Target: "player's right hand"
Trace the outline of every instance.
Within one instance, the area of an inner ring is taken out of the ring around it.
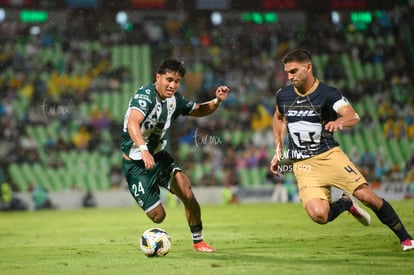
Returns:
[[[269,168],[271,172],[278,176],[282,175],[281,174],[281,173],[278,168],[279,160],[280,162],[280,158],[276,153],[275,155],[271,161]]]
[[[151,153],[147,150],[143,150],[141,154],[143,162],[144,162],[145,167],[147,170],[151,170],[154,166],[155,165],[155,161]]]

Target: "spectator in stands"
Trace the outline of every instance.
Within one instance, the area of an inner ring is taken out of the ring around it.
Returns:
[[[96,207],[96,201],[93,192],[91,190],[87,190],[87,191],[85,195],[82,200],[82,206],[85,208],[89,208]]]
[[[113,191],[125,186],[122,186],[123,180],[124,178],[123,173],[121,167],[117,166],[112,166],[111,168],[110,177],[111,189],[112,187]]]
[[[390,139],[395,137],[395,133],[394,131],[395,127],[395,123],[393,118],[388,118],[383,125],[383,133],[386,139]]]
[[[414,122],[413,122],[409,124],[407,128],[407,136],[408,140],[414,140]]]
[[[265,107],[262,104],[258,104],[255,111],[252,115],[251,122],[251,128],[253,131],[266,129],[271,126],[272,118],[272,116]]]
[[[27,210],[28,208],[27,204],[21,199],[15,195],[10,184],[8,182],[4,182],[0,184],[0,211],[6,211],[23,210]]]
[[[23,134],[19,140],[20,142],[20,147],[25,150],[28,151],[37,151],[38,149],[38,144],[36,140],[33,137],[26,134]]]
[[[379,103],[379,107],[377,112],[377,116],[382,124],[383,123],[384,123],[394,116],[394,114],[393,110],[386,99],[382,98],[381,98]],[[388,134],[388,132],[385,133]]]
[[[363,154],[362,154],[359,162],[359,166],[361,170],[361,171],[368,180],[369,181],[373,179],[373,175],[375,166],[376,160],[373,154],[372,154],[367,148]]]
[[[362,129],[368,129],[372,128],[373,120],[371,116],[368,112],[364,111],[361,115],[361,125]]]
[[[390,169],[388,166],[385,162],[383,158],[377,158],[377,160],[375,166],[375,180],[379,183],[383,182],[385,178],[386,178],[390,171]]]
[[[48,191],[41,185],[39,184],[34,184],[36,185],[32,185],[28,188],[31,193],[34,204],[35,210],[46,209],[50,209],[55,208],[51,201],[49,197]]]
[[[237,167],[237,158],[238,158],[236,150],[232,147],[227,147],[226,152],[224,155],[223,168],[224,180],[223,184],[226,186],[232,186],[239,185],[239,184],[236,167]]]
[[[222,190],[221,189],[221,193],[224,205],[225,204],[237,204],[238,202],[238,200],[237,195],[235,190],[233,190],[231,185],[225,184]]]
[[[253,145],[253,144],[250,143],[247,148],[244,152],[243,155],[244,160],[245,158],[245,167],[248,168],[255,168],[259,167],[260,160],[259,155],[259,153]]]
[[[394,134],[394,137],[398,139],[401,138],[406,137],[407,133],[407,126],[405,122],[402,118],[398,118],[395,122],[393,126],[394,126],[393,130]]]
[[[258,130],[253,132],[251,136],[251,141],[256,148],[271,148],[273,145],[273,134],[269,129],[263,130],[265,129],[261,130]]]
[[[49,133],[46,139],[43,144],[46,152],[49,153],[53,152],[57,147],[57,142],[54,137],[50,134]]]
[[[81,125],[78,130],[77,133],[74,134],[72,138],[72,142],[75,148],[78,149],[87,149],[90,141],[93,137],[90,132],[87,125]]]
[[[414,170],[414,151],[409,157],[408,161],[407,159],[405,170],[408,171]]]
[[[350,150],[349,153],[349,157],[353,163],[357,164],[359,167],[360,163],[361,157],[359,152],[358,151],[357,147],[354,146],[349,149]]]
[[[283,173],[280,177],[269,170],[266,174],[266,181],[273,185],[273,189],[271,197],[271,201],[273,202],[277,202],[284,203],[288,202],[288,190],[284,184],[285,181]]]
[[[90,119],[90,125],[95,128],[99,130],[105,129],[109,128],[111,122],[111,118],[109,112],[106,110],[100,110],[97,105],[92,108],[92,111]]]

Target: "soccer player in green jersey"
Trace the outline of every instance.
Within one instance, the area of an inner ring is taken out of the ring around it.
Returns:
[[[214,112],[227,97],[230,88],[223,86],[217,87],[214,99],[203,103],[197,103],[187,99],[177,92],[185,73],[185,68],[180,61],[173,59],[166,59],[158,68],[155,83],[141,87],[133,96],[130,101],[125,115],[121,145],[123,156],[123,171],[129,186],[129,191],[139,205],[154,223],[161,223],[166,215],[165,209],[160,200],[160,186],[164,187],[179,198],[184,204],[186,217],[192,234],[194,251],[209,252],[214,252],[214,249],[203,240],[203,229],[200,206],[192,190],[190,180],[166,150],[168,132],[174,120],[180,115],[198,117],[206,116]]]

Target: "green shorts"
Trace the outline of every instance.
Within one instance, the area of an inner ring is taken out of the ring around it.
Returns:
[[[160,185],[171,192],[170,185],[173,175],[177,171],[183,171],[175,162],[169,153],[165,151],[162,151],[154,155],[155,165],[151,170],[146,170],[142,160],[134,161],[136,160],[127,160],[123,159],[122,169],[128,184],[129,190],[131,194],[139,205],[144,211],[146,213],[158,206],[161,202],[160,195]]]

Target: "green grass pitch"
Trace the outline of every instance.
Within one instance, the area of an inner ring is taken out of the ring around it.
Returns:
[[[370,227],[361,226],[350,214],[344,213],[336,220],[328,225],[319,225],[312,222],[299,204],[241,204],[237,205],[202,205],[205,240],[215,247],[218,252],[209,254],[193,252],[189,229],[186,223],[182,206],[167,208],[167,218],[162,224],[158,225],[152,223],[138,207],[115,209],[52,210],[33,212],[0,213],[0,274],[198,274],[393,274],[414,274],[414,251],[403,252],[397,239],[389,229],[380,223],[372,211],[373,223]],[[160,258],[146,258],[139,249],[139,237],[144,230],[154,226],[158,226],[168,231],[172,240],[172,248],[167,256]],[[414,235],[414,200],[391,202],[410,232]]]

